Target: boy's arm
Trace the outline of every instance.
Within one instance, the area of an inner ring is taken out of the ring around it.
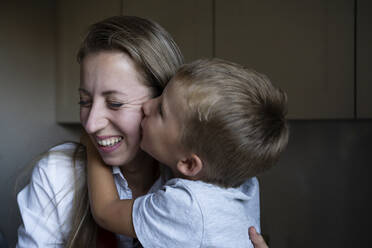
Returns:
[[[104,164],[99,155],[96,149],[88,138],[88,140],[84,138],[82,140],[87,149],[87,171],[90,205],[93,216],[98,225],[112,232],[132,237],[136,237],[132,220],[132,209],[134,200],[120,200],[114,181],[111,169]]]

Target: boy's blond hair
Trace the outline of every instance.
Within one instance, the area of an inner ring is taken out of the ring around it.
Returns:
[[[202,59],[182,66],[172,79],[178,95],[183,102],[185,114],[181,135],[181,143],[190,151],[198,155],[204,163],[203,172],[203,181],[226,187],[236,187],[240,185],[247,179],[258,174],[263,171],[269,169],[278,159],[280,154],[284,149],[288,141],[289,129],[285,118],[286,112],[286,94],[278,88],[274,87],[266,76],[245,68],[237,64],[219,59]]]

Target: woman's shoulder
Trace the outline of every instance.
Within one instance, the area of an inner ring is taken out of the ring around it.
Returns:
[[[64,158],[72,158],[76,152],[77,154],[75,155],[81,155],[84,151],[83,147],[81,144],[74,142],[66,142],[54,146],[49,149],[46,153],[46,154],[51,155],[64,155]]]
[[[45,169],[58,169],[69,168],[74,165],[81,166],[84,160],[84,150],[80,144],[72,142],[67,142],[69,143],[64,143],[54,146],[40,156],[36,165]]]
[[[80,147],[78,143],[68,142],[70,143],[64,143],[53,147],[43,154],[36,163],[33,169],[31,180],[43,184],[47,184],[52,187],[60,188],[67,183],[69,185],[74,178],[79,177],[84,170],[84,150]]]
[[[39,157],[34,165],[29,183],[18,193],[17,199],[23,223],[19,230],[19,239],[23,242],[30,243],[29,238],[34,239],[39,245],[44,244],[52,238],[56,238],[57,242],[62,242],[63,238],[68,234],[71,226],[71,209],[73,205],[74,193],[85,183],[84,170],[83,162],[75,153],[80,153],[78,144],[72,143],[65,143],[53,147]]]
[[[65,142],[54,146],[49,149],[49,151],[58,151],[69,150],[73,150],[79,146],[79,143],[73,142]]]

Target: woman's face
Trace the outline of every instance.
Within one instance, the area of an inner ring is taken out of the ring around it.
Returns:
[[[140,124],[143,116],[142,109],[142,104],[153,96],[153,92],[150,87],[146,86],[143,81],[141,74],[137,71],[136,67],[131,58],[124,53],[113,51],[88,54],[83,60],[81,65],[80,98],[80,116],[81,122],[100,154],[106,164],[114,166],[120,166],[131,162],[139,150],[140,136]]]

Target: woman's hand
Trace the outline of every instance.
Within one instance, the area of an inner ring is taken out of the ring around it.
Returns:
[[[250,227],[248,231],[249,233],[250,240],[251,240],[254,246],[254,248],[268,248],[268,246],[262,236],[263,235],[258,234],[255,228],[254,227]]]

